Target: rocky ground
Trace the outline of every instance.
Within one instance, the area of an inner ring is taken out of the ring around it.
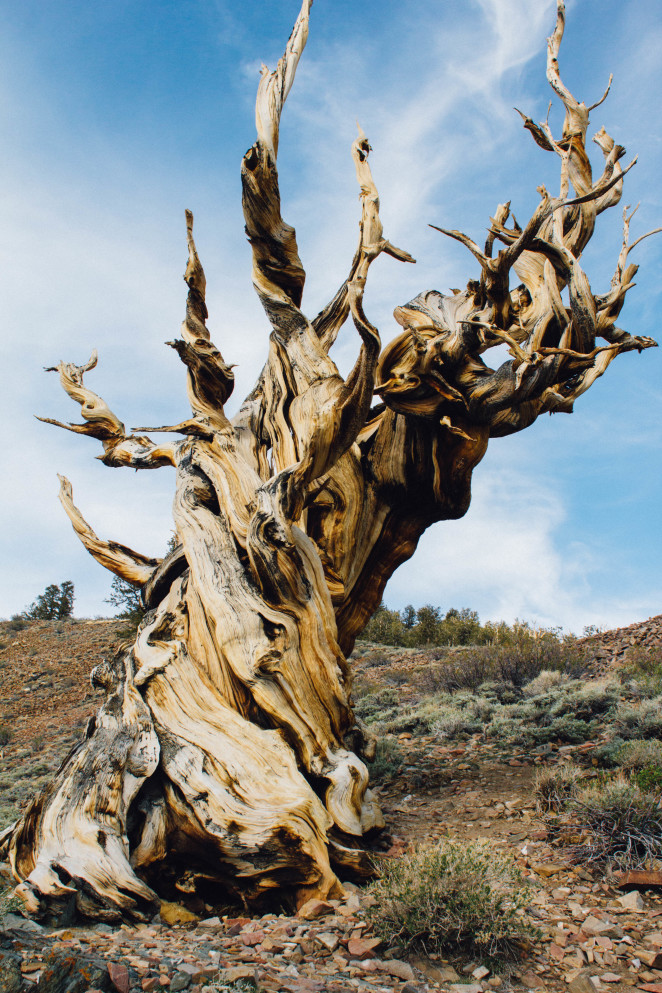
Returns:
[[[605,990],[662,992],[662,874],[619,877],[569,858],[567,847],[536,810],[533,793],[536,771],[575,757],[588,780],[598,775],[592,758],[599,739],[570,744],[552,740],[534,748],[475,733],[453,740],[419,730],[387,733],[399,760],[376,784],[392,837],[391,858],[397,858],[414,845],[442,838],[482,839],[518,861],[534,892],[529,910],[541,934],[515,964],[472,961],[465,955],[406,955],[380,941],[368,921],[372,896],[348,883],[344,901],[312,902],[293,916],[282,912],[251,919],[239,909],[164,904],[160,918],[147,925],[42,927],[21,917],[5,894],[0,939],[0,993],[80,993],[98,989],[125,993],[156,990],[197,993],[228,990],[301,991],[439,991],[540,990],[582,993]],[[116,621],[68,623],[40,622],[19,631],[0,625],[0,731],[7,739],[0,752],[1,824],[10,822],[35,789],[48,779],[99,703],[86,678],[93,665],[109,654],[120,632]],[[404,707],[421,693],[413,676],[425,661],[425,653],[363,646],[357,656],[358,679],[371,689],[393,684]],[[662,640],[661,616],[641,625],[592,638],[594,672],[623,663],[623,649]]]

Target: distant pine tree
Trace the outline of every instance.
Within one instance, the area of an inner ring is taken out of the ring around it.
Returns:
[[[70,581],[65,581],[59,585],[51,583],[25,611],[25,616],[31,619],[62,619],[72,616],[74,600],[74,584]]]

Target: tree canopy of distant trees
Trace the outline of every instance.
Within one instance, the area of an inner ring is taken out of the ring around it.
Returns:
[[[65,581],[60,584],[50,584],[46,588],[24,612],[25,616],[30,619],[46,620],[51,619],[64,619],[72,616],[74,600],[74,584],[70,581]]]
[[[450,608],[444,615],[440,607],[428,604],[417,609],[408,604],[402,611],[392,610],[382,603],[367,624],[360,639],[383,644],[407,647],[438,646],[445,645],[492,644],[507,640],[509,628],[504,622],[480,624],[478,612],[467,608]]]

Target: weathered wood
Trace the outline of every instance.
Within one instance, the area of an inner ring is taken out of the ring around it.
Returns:
[[[571,411],[575,401],[621,352],[653,346],[652,339],[629,335],[615,324],[637,268],[628,262],[631,213],[624,212],[623,244],[609,291],[595,295],[579,262],[600,213],[619,202],[626,170],[619,163],[625,152],[603,130],[595,137],[605,159],[602,175],[594,182],[585,143],[590,110],[563,85],[558,62],[565,17],[562,0],[548,48],[547,78],[566,109],[561,135],[521,114],[537,145],[561,159],[559,196],[540,188],[541,202],[523,228],[503,203],[492,218],[484,250],[460,231],[438,228],[467,247],[480,266],[479,277],[451,295],[425,291],[394,312],[403,332],[382,351],[379,332],[364,313],[363,296],[369,267],[380,254],[411,263],[414,259],[384,238],[366,138],[361,129],[352,149],[360,191],[359,243],[343,285],[313,322],[300,310],[305,277],[293,228],[282,219],[277,167],[279,119],[307,38],[311,0],[305,0],[283,57],[274,72],[263,69],[256,105],[257,139],[242,161],[243,209],[253,257],[253,283],[271,325],[269,355],[256,385],[232,422],[223,411],[235,378],[207,329],[206,281],[193,236],[193,215],[186,211],[188,304],[180,338],[170,343],[186,367],[191,417],[180,424],[131,432],[83,380],[97,363],[57,365],[62,387],[81,407],[82,425],[43,420],[102,441],[104,464],[137,468],[174,467],[177,547],[161,561],[98,537],[74,505],[70,484],[62,477],[61,500],[83,545],[107,568],[141,587],[147,612],[133,643],[92,675],[107,697],[87,735],[18,823],[0,838],[29,909],[37,913],[74,900],[81,912],[95,916],[150,915],[163,895],[203,893],[206,901],[234,894],[247,901],[262,902],[275,890],[293,903],[339,892],[335,868],[361,875],[371,872],[367,849],[385,823],[368,785],[367,766],[376,746],[352,712],[351,677],[346,658],[396,567],[412,555],[424,530],[436,521],[460,518],[469,509],[472,473],[491,439],[527,428],[542,412]],[[350,314],[360,339],[356,364],[344,380],[328,352]],[[492,370],[481,356],[505,342],[511,359]],[[158,445],[145,432],[169,431],[184,437]]]

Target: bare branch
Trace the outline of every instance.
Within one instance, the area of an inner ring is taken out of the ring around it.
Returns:
[[[610,74],[608,83],[603,95],[597,102],[589,106],[588,109],[589,112],[595,109],[601,105],[606,99],[609,94],[613,80],[613,74]]]
[[[60,484],[59,499],[72,524],[74,530],[87,550],[105,568],[132,583],[144,585],[149,579],[162,560],[148,557],[114,541],[104,541],[97,536],[73,502],[71,483],[66,477],[59,475]]]

